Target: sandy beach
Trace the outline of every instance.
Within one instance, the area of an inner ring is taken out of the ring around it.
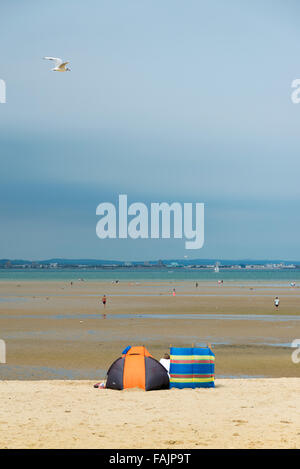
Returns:
[[[2,404],[0,410],[0,448],[300,448],[300,366],[291,360],[291,342],[300,335],[300,289],[279,285],[248,285],[235,282],[222,286],[202,281],[198,288],[191,282],[128,282],[117,285],[108,282],[97,282],[27,281],[2,281],[0,285],[0,331],[7,348],[7,363],[0,365],[0,392]],[[94,389],[93,384],[105,378],[107,369],[127,345],[145,345],[153,356],[159,359],[170,346],[187,346],[212,342],[216,358],[216,389],[152,391],[146,392],[136,389],[120,391]],[[273,302],[274,295],[280,295],[281,303],[279,310],[275,310]],[[100,301],[104,292],[108,299],[105,309]],[[177,296],[171,295],[174,287]]]
[[[0,448],[158,448],[300,448],[300,379],[295,378],[281,379],[218,379],[214,389],[181,390],[177,389],[147,392],[136,389],[120,391],[94,389],[92,381],[0,381],[0,395],[2,404],[0,410]]]

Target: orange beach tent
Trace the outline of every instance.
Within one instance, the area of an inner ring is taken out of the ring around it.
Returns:
[[[124,350],[125,353],[112,364],[107,373],[107,377],[106,388],[117,389],[119,390],[138,387],[144,390],[166,389],[169,388],[169,378],[166,369],[155,359],[151,355],[144,346],[134,346]]]

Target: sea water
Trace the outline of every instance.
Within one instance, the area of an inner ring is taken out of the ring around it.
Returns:
[[[82,268],[80,269],[0,269],[0,281],[77,281],[112,281],[117,280],[125,282],[132,281],[162,281],[166,282],[181,281],[207,281],[216,282],[221,279],[225,282],[246,282],[250,284],[252,282],[266,282],[270,287],[270,282],[277,282],[281,282],[285,286],[294,281],[300,285],[300,269],[261,270],[231,269],[222,269],[217,273],[212,269],[185,269],[183,268],[171,270],[159,268],[134,268]]]

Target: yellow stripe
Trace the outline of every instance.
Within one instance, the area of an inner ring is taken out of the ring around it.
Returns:
[[[215,359],[215,357],[211,355],[202,355],[204,356],[198,355],[192,355],[190,356],[186,355],[182,356],[178,355],[172,355],[171,354],[170,359],[177,360],[209,360],[214,361]]]
[[[214,378],[212,377],[210,378],[170,378],[170,382],[177,383],[187,383],[200,382],[198,383],[205,382],[213,382],[214,380]]]

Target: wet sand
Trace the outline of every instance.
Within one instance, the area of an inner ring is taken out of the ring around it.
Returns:
[[[74,282],[72,286],[65,282],[32,281],[24,282],[2,281],[0,285],[0,338],[7,342],[7,365],[0,365],[0,378],[5,379],[92,379],[103,378],[107,369],[127,345],[144,344],[158,360],[170,345],[183,346],[212,342],[216,356],[216,377],[230,376],[285,377],[300,377],[300,365],[292,363],[291,356],[292,350],[289,346],[293,340],[300,337],[300,289],[281,285],[251,284],[231,282],[221,286],[211,282],[199,282],[198,289],[193,282],[139,282],[123,282],[117,285],[107,282]],[[281,300],[279,310],[274,309],[273,298],[278,295]],[[104,293],[109,297],[105,310],[100,301]],[[176,288],[176,297],[172,296],[172,288]]]
[[[282,378],[280,379],[220,379],[216,381],[216,388],[212,389],[181,390],[175,389],[170,390],[146,392],[136,389],[120,391],[94,389],[91,381],[0,381],[0,448],[152,448],[157,449],[198,448],[300,448],[300,378]]]

